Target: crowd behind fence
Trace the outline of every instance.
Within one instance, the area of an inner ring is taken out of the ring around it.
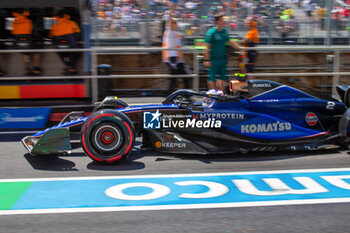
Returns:
[[[178,5],[172,10],[172,14],[179,19],[179,28],[186,38],[202,38],[207,30],[213,26],[213,16],[217,13],[221,13],[225,14],[227,23],[227,28],[232,37],[242,37],[247,29],[244,25],[244,21],[247,16],[253,15],[257,18],[259,30],[263,38],[262,43],[268,45],[281,44],[281,38],[283,43],[304,44],[312,45],[321,44],[341,44],[343,45],[350,44],[350,21],[349,6],[344,3],[340,4],[341,0],[336,1],[294,0],[279,0],[247,1],[239,0],[221,1],[209,0],[207,1],[179,1]],[[147,36],[142,33],[142,27],[146,26],[145,22],[149,23],[150,27],[162,27],[163,23],[157,24],[157,22],[168,20],[171,9],[165,4],[168,1],[149,1],[155,3],[148,7],[144,5],[136,3],[141,1],[120,1],[111,0],[107,1],[99,1],[95,9],[96,16],[95,25],[94,38],[102,41],[114,37],[117,46],[118,38],[144,38]],[[140,40],[131,43],[130,45],[142,44]],[[310,13],[307,13],[307,5],[310,1]],[[186,40],[189,46],[193,40]],[[152,28],[148,28],[153,32],[157,33]],[[194,6],[187,6],[191,2]]]

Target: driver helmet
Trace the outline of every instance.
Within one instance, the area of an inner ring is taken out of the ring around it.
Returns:
[[[214,103],[215,99],[211,98],[210,97],[212,95],[218,96],[222,96],[225,94],[220,90],[215,89],[211,89],[206,92],[207,95],[208,93],[209,97],[206,97],[203,99],[203,106],[210,106]]]

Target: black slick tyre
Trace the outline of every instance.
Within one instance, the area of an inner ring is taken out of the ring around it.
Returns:
[[[124,114],[115,110],[105,109],[93,113],[84,123],[81,130],[81,143],[84,151],[92,160],[102,163],[113,163],[124,160],[129,155],[133,148],[135,141],[134,127],[130,119]]]

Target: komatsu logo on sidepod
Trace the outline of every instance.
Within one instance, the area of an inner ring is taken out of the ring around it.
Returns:
[[[292,128],[291,124],[286,122],[281,122],[277,121],[276,123],[258,124],[253,124],[241,125],[241,133],[258,133],[263,132],[261,133],[268,132],[275,132],[290,131]]]

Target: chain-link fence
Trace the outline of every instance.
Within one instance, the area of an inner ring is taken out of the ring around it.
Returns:
[[[261,40],[260,44],[267,45],[295,44],[306,45],[350,45],[350,17],[348,11],[349,6],[342,1],[308,0],[293,1],[285,0],[267,0],[263,1],[245,0],[228,0],[224,1],[214,0],[203,1],[193,0],[179,1],[178,5],[170,7],[165,3],[168,1],[137,1],[131,2],[110,0],[108,1],[97,1],[92,9],[92,25],[94,29],[92,35],[93,41],[100,45],[159,45],[165,26],[165,22],[171,12],[179,21],[179,30],[184,34],[187,45],[195,45],[195,39],[203,38],[207,30],[213,26],[213,16],[218,13],[226,14],[226,26],[232,38],[241,39],[249,29],[243,24],[246,16],[254,16],[257,20]]]

